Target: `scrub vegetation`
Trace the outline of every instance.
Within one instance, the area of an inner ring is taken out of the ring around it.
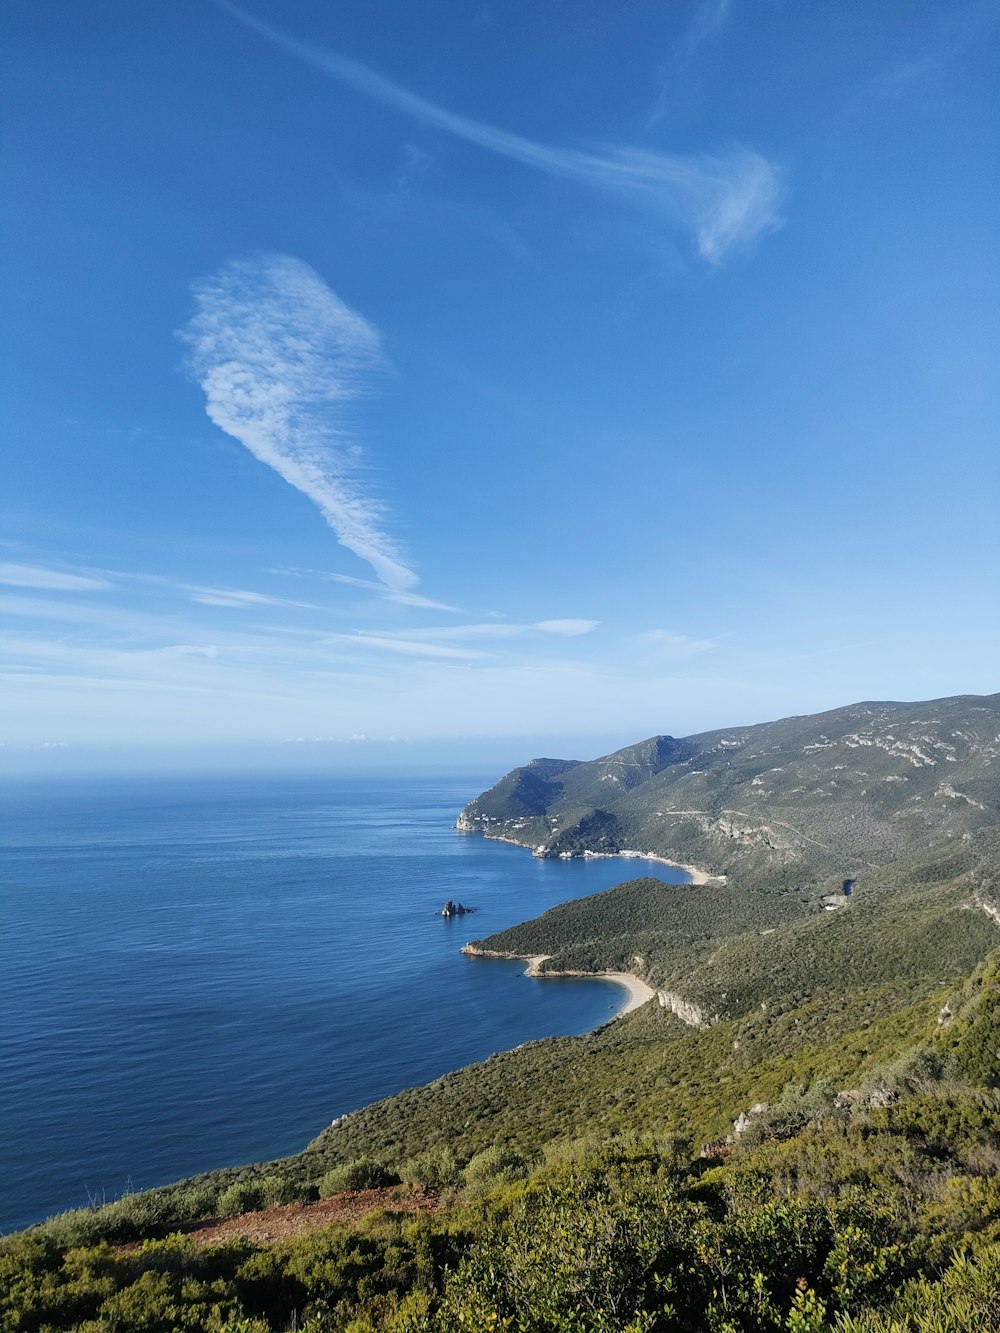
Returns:
[[[781,853],[768,871],[754,850],[735,881],[687,887],[642,877],[480,942],[488,950],[549,956],[548,968],[632,971],[657,988],[660,998],[586,1036],[533,1042],[340,1118],[301,1153],[277,1162],[225,1170],[60,1217],[0,1242],[0,1329],[29,1333],[200,1330],[239,1333],[507,1330],[697,1333],[945,1333],[1000,1329],[1000,954],[998,771],[986,746],[962,778],[979,803],[953,825],[956,797],[877,861],[853,864],[850,898],[839,893],[847,872],[824,856],[790,869]],[[824,779],[848,785],[829,718],[795,720],[794,736],[826,734],[834,755]],[[950,727],[974,736],[983,701],[964,701],[972,723],[959,727],[957,701],[940,701]],[[537,784],[512,775],[504,799],[541,800]],[[690,762],[690,742],[648,752],[665,766]],[[562,782],[566,772],[550,760],[537,782]]]

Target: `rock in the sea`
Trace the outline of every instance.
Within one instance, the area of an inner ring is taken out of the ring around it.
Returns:
[[[446,918],[454,916],[463,916],[470,913],[475,909],[469,908],[458,902],[449,899],[442,908],[441,915]]]

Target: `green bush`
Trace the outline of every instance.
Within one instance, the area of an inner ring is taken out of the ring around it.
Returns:
[[[122,1243],[141,1237],[163,1233],[183,1217],[192,1214],[178,1214],[176,1200],[156,1191],[123,1195],[120,1199],[100,1207],[76,1210],[56,1216],[44,1225],[45,1231],[62,1246],[91,1245],[104,1241]]]
[[[847,1112],[835,1106],[836,1088],[830,1080],[820,1079],[807,1086],[800,1083],[787,1083],[778,1101],[753,1119],[738,1140],[741,1151],[751,1150],[766,1140],[781,1140],[793,1137],[809,1123],[820,1123],[829,1118],[846,1118]]]
[[[289,1177],[281,1175],[270,1175],[263,1178],[260,1182],[260,1188],[263,1207],[268,1208],[282,1206],[296,1201],[301,1198],[302,1191]]]
[[[262,1183],[258,1181],[237,1181],[219,1194],[216,1206],[219,1214],[226,1217],[239,1215],[258,1210],[263,1206],[264,1199]]]
[[[866,1093],[875,1104],[883,1104],[896,1099],[902,1094],[931,1092],[947,1077],[947,1060],[940,1052],[922,1046],[900,1053],[896,1058],[873,1070],[866,1088]]]
[[[950,1266],[936,1281],[921,1277],[909,1283],[888,1311],[865,1311],[856,1317],[840,1316],[834,1326],[836,1333],[968,1333],[1000,1329],[1000,1246],[985,1247],[975,1258],[961,1254],[955,1255]]]
[[[466,1192],[475,1197],[487,1193],[495,1187],[523,1178],[527,1171],[527,1164],[524,1158],[508,1147],[495,1144],[476,1154],[465,1167],[462,1177]]]
[[[320,1197],[325,1198],[346,1191],[379,1188],[399,1183],[399,1177],[390,1170],[382,1161],[369,1157],[359,1157],[350,1162],[332,1168],[325,1173],[320,1183]]]
[[[216,1211],[219,1191],[214,1186],[207,1184],[198,1184],[179,1191],[174,1201],[177,1217],[185,1221],[210,1216]]]
[[[408,1159],[400,1168],[399,1174],[403,1182],[410,1185],[431,1190],[443,1190],[453,1187],[458,1183],[461,1173],[455,1155],[447,1145],[438,1145]]]

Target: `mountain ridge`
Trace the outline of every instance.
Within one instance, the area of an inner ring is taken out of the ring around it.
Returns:
[[[1000,820],[1000,694],[964,695],[915,703],[867,701],[811,715],[796,715],[761,724],[713,730],[682,738],[659,734],[588,762],[542,758],[513,770],[462,809],[456,828],[523,845],[542,857],[639,852],[733,877],[739,884],[788,884],[798,877],[842,871],[845,877],[932,843],[940,836],[960,836]]]

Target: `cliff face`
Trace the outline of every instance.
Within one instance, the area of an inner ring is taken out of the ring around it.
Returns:
[[[682,739],[661,735],[589,762],[538,759],[514,771],[463,809],[456,827],[527,846],[540,856],[579,856],[585,852],[616,853],[630,850],[694,864],[741,881],[771,877],[788,884],[809,868],[850,874],[872,861],[895,859],[944,836],[961,836],[1000,820],[1000,696],[962,696],[919,704],[863,703],[817,715],[700,734]]]

